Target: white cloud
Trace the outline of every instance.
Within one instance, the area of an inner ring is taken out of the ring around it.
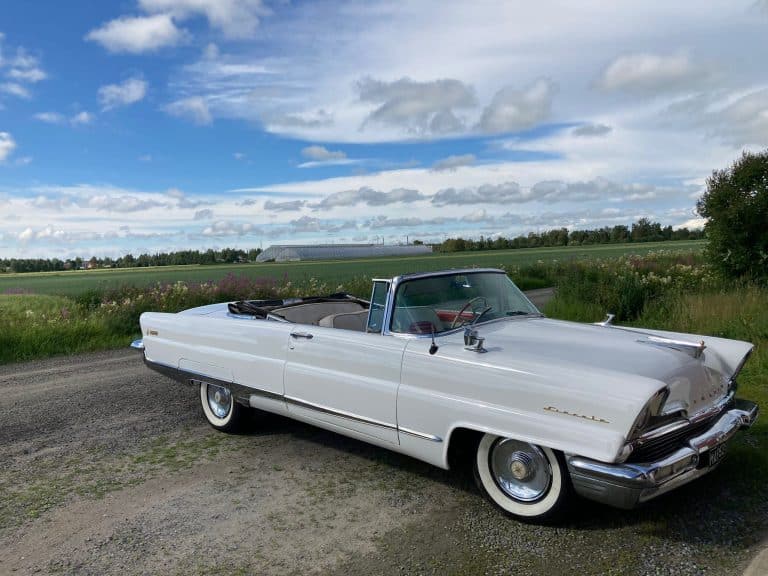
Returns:
[[[66,122],[66,118],[62,114],[55,112],[42,112],[40,113],[36,113],[33,117],[38,120],[46,123],[55,124],[61,124]]]
[[[486,133],[514,132],[531,127],[549,118],[553,96],[557,91],[557,85],[549,79],[539,79],[524,89],[520,90],[508,86],[498,91],[494,96],[490,104],[484,109],[478,125],[479,129]]]
[[[465,215],[461,218],[462,221],[467,222],[474,223],[478,222],[487,221],[489,217],[487,211],[484,209],[479,209],[479,210],[469,213]]]
[[[24,86],[16,82],[5,82],[0,84],[0,92],[21,98],[27,99],[31,97],[29,90]]]
[[[34,159],[30,156],[23,156],[25,157],[20,157],[15,160],[14,164],[21,166],[25,166],[31,164],[33,160]]]
[[[148,199],[130,195],[122,195],[118,196],[106,195],[96,195],[89,198],[87,202],[88,206],[97,210],[112,212],[136,212],[161,207],[165,207],[166,205],[153,199]]]
[[[196,220],[208,220],[213,219],[214,215],[213,210],[209,209],[204,209],[195,212],[193,219]]]
[[[317,145],[313,145],[301,149],[302,156],[311,160],[320,161],[345,159],[348,156],[342,151],[332,151],[322,146]]]
[[[3,45],[5,37],[0,34],[0,74],[4,81],[0,82],[0,92],[9,95],[25,99],[31,98],[29,85],[38,83],[48,77],[40,65],[39,58],[28,53],[24,47],[16,47],[14,55],[6,58],[3,54]]]
[[[0,132],[0,163],[6,161],[16,147],[16,143],[11,134],[7,132]]]
[[[25,68],[12,68],[6,73],[7,77],[22,82],[36,83],[47,78],[47,74],[43,70],[36,66]]]
[[[236,160],[241,161],[246,159],[246,154],[241,152],[237,152],[233,153],[233,158]]]
[[[74,126],[80,126],[90,124],[94,119],[94,115],[86,111],[79,112],[68,118],[62,114],[56,112],[48,111],[46,112],[36,113],[33,117],[37,120],[46,123],[60,125],[68,123]]]
[[[18,240],[22,242],[27,242],[34,238],[35,234],[31,227],[26,227],[22,232],[18,234]]]
[[[431,199],[432,204],[437,206],[479,204],[502,204],[526,201],[526,197],[518,183],[514,182],[505,182],[500,184],[485,184],[477,187],[460,189],[450,188],[439,190]]]
[[[598,87],[608,91],[618,90],[643,92],[676,90],[682,88],[690,88],[692,82],[699,79],[704,75],[703,71],[692,63],[688,55],[683,53],[671,54],[635,53],[621,56],[612,61],[604,70],[597,83]]]
[[[205,99],[201,97],[189,97],[170,103],[165,107],[165,111],[174,116],[187,119],[197,124],[202,125],[212,124],[213,119],[207,103]]]
[[[398,203],[411,203],[425,198],[418,190],[403,188],[394,189],[389,192],[383,192],[367,187],[363,187],[356,190],[350,190],[337,192],[327,196],[317,203],[311,205],[312,209],[327,210],[339,207],[350,206],[363,203],[369,206],[383,206]]]
[[[130,17],[123,17],[112,20],[91,31],[85,36],[86,40],[94,41],[105,47],[108,51],[116,53],[135,53],[152,52],[164,47],[177,45],[187,40],[188,34],[185,30],[177,28],[170,14],[161,13],[150,16]]]
[[[245,223],[228,220],[220,220],[215,222],[211,225],[203,229],[202,234],[204,236],[224,237],[229,236],[241,236],[261,233],[259,229],[251,223]]]
[[[143,154],[138,157],[139,162],[143,162],[147,163],[152,162],[153,158],[152,155],[148,154]]]
[[[267,200],[264,205],[264,209],[270,211],[296,211],[302,208],[306,205],[306,201],[302,200],[297,200],[280,202],[276,202],[271,200]]]
[[[70,117],[70,123],[74,126],[80,126],[89,124],[93,121],[94,117],[92,114],[86,111],[82,111]]]
[[[259,17],[267,12],[263,5],[261,0],[139,0],[140,7],[150,13],[168,13],[181,20],[196,15],[203,15],[208,21],[210,26],[219,30],[226,36],[230,38],[247,38],[253,36],[259,24]]]
[[[706,111],[702,114],[694,116],[699,122],[703,122],[709,132],[736,146],[749,145],[764,146],[768,139],[768,88],[748,92],[743,95],[731,99],[725,105]]]
[[[475,163],[476,159],[475,155],[471,154],[467,154],[463,155],[453,155],[435,162],[432,167],[432,171],[453,171],[464,166],[469,166]]]
[[[673,227],[676,229],[682,228],[695,229],[701,229],[707,224],[707,220],[703,218],[692,218],[680,223]]]
[[[474,91],[470,86],[455,79],[445,79],[419,82],[406,77],[392,82],[387,82],[367,77],[359,81],[357,85],[360,101],[378,105],[366,118],[363,128],[371,124],[389,125],[404,129],[408,133],[417,135],[438,134],[445,134],[461,130],[465,124],[456,114],[457,110],[474,107],[476,103]]]
[[[138,77],[127,79],[119,84],[110,84],[102,86],[98,89],[98,98],[103,111],[118,107],[133,104],[142,100],[145,96],[147,91],[148,83],[144,80]]]

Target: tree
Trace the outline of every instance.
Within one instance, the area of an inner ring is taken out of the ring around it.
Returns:
[[[706,219],[705,232],[708,239],[707,253],[713,265],[729,276],[759,278],[768,278],[768,149],[759,153],[746,152],[727,169],[714,171],[707,181],[707,190],[697,204],[697,212]]]

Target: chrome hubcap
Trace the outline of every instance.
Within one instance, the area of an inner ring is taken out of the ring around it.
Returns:
[[[551,484],[551,468],[542,450],[534,445],[511,439],[500,439],[492,447],[489,457],[491,470],[495,481],[501,490],[513,498],[527,502],[538,500],[545,495]]]
[[[207,388],[207,399],[209,407],[213,413],[218,418],[224,418],[229,414],[231,407],[231,393],[227,388],[212,384],[206,384]]]

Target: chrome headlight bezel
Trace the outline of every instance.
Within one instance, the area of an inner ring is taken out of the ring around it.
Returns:
[[[649,426],[653,421],[654,418],[659,416],[670,393],[670,387],[666,386],[656,392],[646,403],[636,418],[628,435],[628,441],[632,441],[642,434]]]

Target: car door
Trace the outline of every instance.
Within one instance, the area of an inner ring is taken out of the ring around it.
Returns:
[[[285,394],[289,412],[298,416],[328,423],[392,443],[398,443],[396,403],[403,354],[407,341],[396,337],[336,328],[294,325],[290,338],[284,375]]]

